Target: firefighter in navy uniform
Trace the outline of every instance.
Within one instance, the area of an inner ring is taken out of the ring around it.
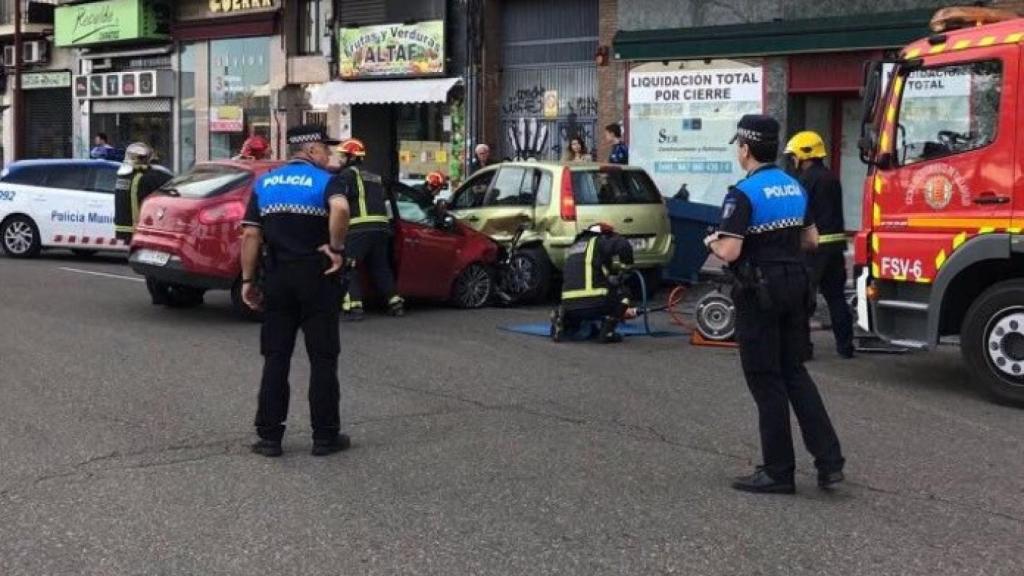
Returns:
[[[372,282],[385,299],[389,314],[396,316],[404,316],[404,301],[396,292],[390,249],[392,232],[387,210],[387,199],[380,181],[365,179],[359,170],[366,153],[364,144],[359,139],[347,139],[337,147],[343,164],[340,175],[351,210],[350,230],[347,245],[347,256],[352,259],[356,267],[366,269]],[[354,274],[342,304],[346,320],[357,321],[363,319],[364,307],[362,293],[363,289],[358,274]]]
[[[721,229],[706,238],[704,243],[729,266],[736,280],[732,294],[737,312],[736,338],[746,381],[758,408],[763,462],[751,475],[737,478],[732,485],[737,490],[759,493],[794,493],[795,462],[790,421],[790,406],[795,412],[806,447],[814,456],[819,486],[825,488],[842,481],[844,460],[837,437],[816,386],[803,365],[808,328],[809,285],[803,250],[817,245],[817,232],[808,208],[806,196],[798,182],[774,165],[779,149],[779,123],[771,117],[746,114],[740,121],[733,142],[737,142],[739,164],[748,172],[747,177],[729,190],[723,203]]]
[[[811,273],[812,297],[816,303],[816,293],[820,290],[828,305],[837,352],[842,358],[852,358],[854,354],[853,335],[853,318],[845,298],[845,290],[847,279],[845,254],[846,239],[843,215],[842,188],[838,178],[823,164],[827,154],[825,145],[821,137],[815,132],[805,131],[792,136],[786,147],[785,154],[790,157],[797,172],[797,177],[807,194],[811,212],[819,233],[818,249],[808,252],[806,260]],[[807,358],[813,357],[813,345],[808,341]]]
[[[118,170],[115,186],[115,237],[130,245],[138,221],[141,207],[144,200],[173,177],[164,171],[152,168],[151,164],[153,153],[152,149],[144,143],[136,142],[127,147],[123,164]],[[177,301],[171,293],[172,289],[169,285],[147,278],[146,285],[154,305],[168,305]]]
[[[550,334],[554,341],[559,342],[577,332],[584,322],[601,321],[599,337],[602,342],[609,343],[621,342],[622,338],[615,329],[631,305],[619,273],[634,262],[633,250],[630,243],[606,224],[597,224],[582,232],[568,250],[563,275],[562,302],[552,313]]]
[[[289,402],[289,373],[297,332],[301,327],[310,364],[309,400],[313,435],[313,455],[321,456],[348,449],[350,438],[340,432],[338,364],[339,351],[339,301],[343,292],[341,269],[344,261],[344,243],[348,225],[349,209],[342,181],[325,170],[332,156],[330,146],[335,145],[319,126],[299,126],[288,131],[287,137],[292,157],[290,162],[256,179],[243,225],[242,268],[242,298],[247,305],[264,313],[261,342],[264,365],[255,424],[260,440],[251,447],[254,453],[270,457],[280,456]],[[256,275],[265,243],[262,286],[256,284]]]

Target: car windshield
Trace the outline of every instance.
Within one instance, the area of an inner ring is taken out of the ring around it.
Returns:
[[[251,178],[251,173],[243,169],[229,166],[217,165],[200,165],[187,172],[168,181],[161,189],[166,192],[183,197],[198,198],[205,198],[215,196],[238,187]]]
[[[572,181],[576,205],[654,204],[661,203],[661,195],[657,188],[645,172],[638,170],[614,170],[604,171],[589,170],[572,172]]]

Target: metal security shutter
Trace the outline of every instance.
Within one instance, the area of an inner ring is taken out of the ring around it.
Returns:
[[[97,114],[121,114],[144,113],[172,113],[171,99],[149,98],[151,99],[125,100],[94,100],[91,104],[91,112]]]
[[[41,89],[23,91],[26,113],[25,120],[27,127],[25,134],[25,158],[69,158],[73,157],[72,142],[72,97],[70,89]]]
[[[502,3],[502,61],[503,65],[500,142],[496,143],[499,157],[556,160],[561,157],[570,138],[575,135],[582,135],[588,148],[594,149],[597,129],[597,73],[594,57],[598,45],[599,25],[597,0],[510,0]],[[544,96],[552,91],[557,95],[558,109],[555,117],[544,117]]]
[[[349,0],[341,4],[340,11],[340,20],[342,26],[356,25],[361,26],[386,23],[387,19],[387,2],[384,0]]]

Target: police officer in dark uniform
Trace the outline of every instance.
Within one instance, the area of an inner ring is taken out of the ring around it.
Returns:
[[[350,437],[340,433],[338,363],[339,350],[339,300],[343,292],[341,273],[349,214],[343,183],[324,169],[329,163],[332,153],[329,147],[335,144],[319,126],[299,126],[287,132],[292,161],[257,178],[244,221],[242,256],[242,298],[247,305],[264,313],[260,350],[265,360],[255,423],[260,440],[251,447],[255,453],[270,457],[282,455],[281,443],[289,404],[289,370],[298,328],[302,328],[311,367],[309,397],[313,437],[313,455],[320,456],[348,449]],[[261,251],[265,252],[262,288],[256,284]]]
[[[814,455],[819,487],[827,487],[842,481],[844,460],[837,437],[816,386],[803,365],[808,326],[807,315],[810,292],[803,250],[817,245],[817,232],[808,209],[806,196],[798,182],[774,165],[779,149],[779,123],[771,117],[748,114],[740,120],[734,142],[738,143],[738,160],[749,175],[728,191],[723,205],[721,228],[704,240],[711,250],[729,265],[736,280],[732,294],[737,312],[736,334],[745,378],[758,408],[760,433],[764,463],[750,475],[735,479],[734,489],[758,493],[794,493],[795,461],[789,415],[790,405],[796,414],[807,449]]]
[[[853,318],[845,298],[845,290],[847,278],[845,254],[846,239],[843,215],[842,188],[839,179],[824,164],[827,153],[824,141],[816,132],[804,131],[793,136],[786,146],[785,154],[791,158],[801,184],[807,193],[812,215],[819,232],[818,248],[807,253],[807,262],[811,275],[813,301],[816,305],[816,293],[820,290],[828,305],[838,354],[844,358],[852,358],[854,354],[853,335]],[[808,341],[807,358],[813,357],[813,345]]]
[[[617,271],[634,263],[633,247],[626,239],[615,233],[612,227],[603,223],[592,226],[579,234],[567,253],[563,274],[562,302],[552,313],[550,336],[556,343],[578,332],[582,323],[601,320],[599,338],[604,343],[617,343],[623,338],[615,329],[631,304]]]
[[[392,230],[387,211],[387,199],[382,185],[379,179],[364,178],[359,169],[366,154],[365,145],[359,139],[347,139],[338,148],[344,166],[339,176],[352,211],[347,253],[357,266],[367,270],[373,283],[386,300],[388,311],[392,316],[404,316],[404,301],[396,292],[390,252]],[[359,276],[354,275],[342,304],[346,319],[356,321],[363,319],[364,307],[362,293],[363,289]]]

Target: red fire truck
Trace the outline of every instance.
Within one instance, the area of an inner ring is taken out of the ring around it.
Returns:
[[[861,154],[869,168],[863,194],[863,229],[857,236],[855,246],[858,298],[858,321],[861,327],[901,346],[927,350],[957,335],[972,380],[1002,401],[1024,402],[1024,217],[1024,129],[1017,120],[1024,111],[1024,18],[1005,10],[972,7],[940,9],[931,22],[933,34],[906,47],[895,62],[873,62],[867,67]]]

